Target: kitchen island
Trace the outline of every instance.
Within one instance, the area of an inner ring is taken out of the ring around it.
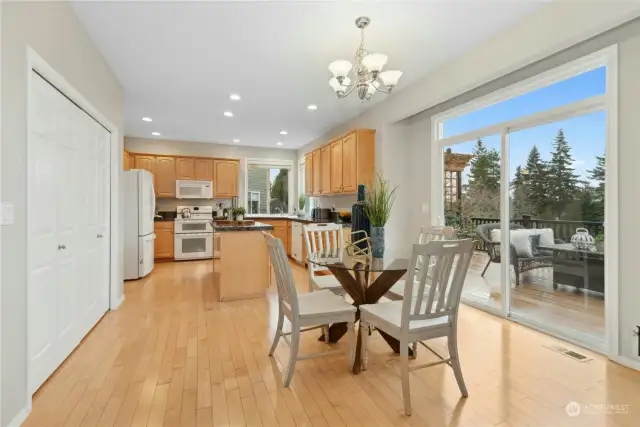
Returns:
[[[226,301],[258,297],[263,295],[270,284],[270,260],[263,232],[271,232],[275,229],[272,225],[251,221],[236,223],[228,221],[213,221],[213,234],[219,233],[219,259],[214,259],[214,285],[217,289],[220,301]]]

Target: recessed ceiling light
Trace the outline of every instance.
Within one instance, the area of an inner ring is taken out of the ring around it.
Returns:
[[[234,144],[235,143],[239,143],[241,141],[238,139],[233,139]]]
[[[317,110],[318,108],[318,106],[313,104],[310,105],[309,106],[308,104],[307,109],[312,110]]]
[[[279,134],[283,135],[287,135],[289,133],[285,130],[283,130],[279,132],[281,133]]]
[[[278,142],[276,143],[278,146],[282,146],[284,144],[282,142]]]
[[[152,135],[156,136],[160,136],[162,134],[159,132],[152,132]]]
[[[143,117],[142,120],[146,122],[152,122],[152,119],[148,117]]]
[[[236,101],[241,99],[240,95],[236,94],[231,94],[230,97],[230,99]]]
[[[233,113],[229,111],[225,111],[223,114],[225,115],[223,116],[229,117],[233,117]]]

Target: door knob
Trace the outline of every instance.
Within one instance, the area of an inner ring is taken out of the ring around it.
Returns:
[[[103,234],[97,234],[97,238],[103,238]]]
[[[59,250],[63,250],[66,249],[66,245],[59,245],[58,248]]]

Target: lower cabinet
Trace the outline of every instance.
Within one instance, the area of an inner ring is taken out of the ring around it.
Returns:
[[[174,259],[174,225],[173,221],[158,221],[154,223],[154,232],[156,236],[154,244],[154,259]]]

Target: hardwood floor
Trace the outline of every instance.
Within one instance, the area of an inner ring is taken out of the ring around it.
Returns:
[[[23,426],[106,427],[112,426],[185,427],[368,427],[465,426],[476,427],[621,426],[630,427],[640,425],[640,374],[613,363],[596,354],[577,349],[593,359],[583,364],[545,348],[550,345],[572,346],[529,329],[469,307],[460,308],[459,343],[463,372],[471,395],[466,399],[461,398],[451,369],[441,365],[411,373],[414,415],[404,416],[397,360],[377,334],[370,340],[369,369],[356,377],[347,370],[343,354],[298,362],[290,389],[282,387],[282,378],[288,359],[288,349],[282,340],[274,358],[267,357],[275,324],[275,292],[270,290],[265,298],[219,303],[213,289],[211,261],[158,264],[150,277],[125,284],[126,300],[119,310],[107,314],[80,346],[34,396],[33,411]],[[301,352],[318,350],[317,331],[304,334]],[[307,288],[306,271],[295,264],[293,271],[301,293]],[[565,407],[569,402],[579,402],[582,413],[575,417],[568,416]],[[422,364],[434,358],[424,349],[414,363]],[[446,343],[436,340],[434,347],[445,353]]]

